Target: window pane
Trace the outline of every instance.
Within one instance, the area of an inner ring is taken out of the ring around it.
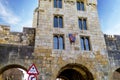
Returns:
[[[59,49],[63,50],[64,49],[64,45],[63,38],[62,36],[60,37],[59,38]]]
[[[84,38],[82,38],[80,39],[81,43],[81,50],[85,50],[84,45]]]
[[[89,52],[90,48],[89,39],[87,37],[85,40],[85,44],[86,50],[88,50]]]
[[[77,10],[80,10],[80,2],[77,2]]]
[[[82,21],[83,20],[79,19],[79,27],[82,31]]]
[[[58,1],[59,7],[60,8],[62,8],[62,0],[58,0],[59,2]]]
[[[53,42],[54,46],[54,49],[58,49],[58,37],[56,36],[54,36],[54,42],[53,40],[54,44]]]
[[[63,26],[63,21],[62,17],[59,17],[59,27],[62,28]]]
[[[81,10],[84,11],[84,4],[85,3],[81,2]]]
[[[54,18],[54,27],[58,27],[58,17],[56,15]]]
[[[54,8],[57,8],[57,0],[54,0]]]
[[[86,18],[85,20],[84,18],[83,23],[84,30],[87,30]]]

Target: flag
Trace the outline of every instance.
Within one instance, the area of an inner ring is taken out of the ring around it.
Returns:
[[[69,34],[69,39],[71,43],[76,41],[76,34]]]

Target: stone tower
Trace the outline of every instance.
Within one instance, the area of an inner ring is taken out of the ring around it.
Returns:
[[[39,0],[39,4],[37,8],[35,9],[34,13],[33,26],[36,30],[35,43],[34,55],[36,59],[35,62],[40,72],[39,79],[42,80],[93,80],[109,80],[108,77],[108,60],[107,56],[106,47],[103,34],[101,31],[99,22],[98,18],[97,5],[97,0]]]

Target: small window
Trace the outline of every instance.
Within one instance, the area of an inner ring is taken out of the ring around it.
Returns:
[[[78,20],[79,24],[79,28],[82,30],[83,29],[82,26],[82,19],[80,19]]]
[[[59,39],[59,49],[63,50],[64,48],[64,43],[63,36],[60,36]]]
[[[58,44],[57,46],[58,42],[58,37],[56,36],[54,36],[54,49],[58,49]]]
[[[80,40],[81,46],[81,50],[91,51],[90,50],[90,42],[88,37],[81,37]]]
[[[58,49],[63,50],[64,48],[64,39],[62,35],[56,35],[55,34],[53,43],[54,45],[54,49]]]
[[[84,7],[84,3],[83,2],[79,3],[81,4],[81,10],[84,11],[85,10]]]
[[[78,20],[79,25],[78,23],[80,30],[87,30],[87,19],[81,18],[79,19]]]
[[[63,28],[63,18],[60,16],[54,16],[54,27],[56,28],[60,27],[58,28]]]
[[[54,8],[62,8],[62,0],[54,0]]]
[[[86,19],[83,19],[83,29],[86,30],[87,30],[87,26]]]
[[[77,10],[85,11],[84,4],[83,2],[77,1]]]
[[[80,2],[77,2],[77,10],[80,10]]]
[[[81,42],[81,49],[84,50],[85,50],[84,39],[82,36],[80,40]]]
[[[54,26],[55,28],[58,27],[58,17],[56,15],[54,18]]]

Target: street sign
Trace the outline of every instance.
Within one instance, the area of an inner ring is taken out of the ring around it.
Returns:
[[[29,75],[28,80],[37,80],[37,77],[34,75]]]
[[[27,72],[29,75],[38,75],[39,73],[35,65],[36,64],[32,64],[29,68]]]

